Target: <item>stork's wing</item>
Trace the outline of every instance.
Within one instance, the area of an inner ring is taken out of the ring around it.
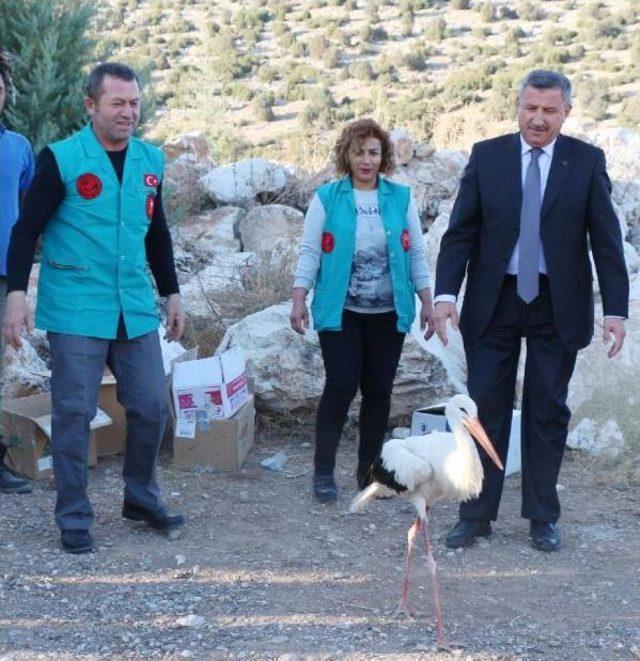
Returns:
[[[418,484],[429,481],[433,475],[443,463],[446,456],[455,449],[455,441],[452,434],[448,432],[433,432],[427,435],[408,437],[404,439],[391,439],[383,445],[381,456],[385,468],[394,471],[397,477],[397,481],[407,486],[408,490],[413,490]]]

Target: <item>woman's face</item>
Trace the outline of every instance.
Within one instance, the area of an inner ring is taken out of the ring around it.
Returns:
[[[351,177],[354,187],[362,189],[374,189],[377,185],[377,176],[379,172],[382,159],[382,148],[380,140],[374,137],[369,137],[358,143],[354,141],[350,146],[348,156]]]

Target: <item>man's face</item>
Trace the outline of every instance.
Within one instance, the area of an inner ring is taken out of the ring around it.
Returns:
[[[555,139],[559,133],[563,124],[571,109],[570,105],[565,104],[560,88],[539,89],[527,85],[518,101],[517,112],[518,123],[522,135],[527,143],[533,147],[544,147]]]
[[[137,81],[127,81],[108,75],[104,77],[100,97],[95,101],[87,96],[85,100],[85,106],[90,117],[96,135],[105,148],[109,150],[116,150],[125,148],[129,139],[138,127],[140,116],[140,95]]]
[[[4,107],[5,102],[6,98],[6,89],[4,80],[0,75],[0,113],[1,113]]]

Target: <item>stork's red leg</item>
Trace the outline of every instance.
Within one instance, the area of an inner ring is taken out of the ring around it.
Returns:
[[[436,574],[437,565],[432,550],[432,546],[429,539],[428,522],[425,518],[423,526],[423,531],[427,561],[427,567],[431,576],[433,597],[435,610],[436,627],[437,635],[437,645],[439,649],[451,651],[453,646],[446,639],[442,620],[439,593],[439,587]]]
[[[411,620],[413,616],[408,602],[409,578],[409,569],[416,538],[422,525],[421,519],[417,518],[413,525],[409,529],[407,537],[407,550],[406,555],[402,594],[397,606],[394,612],[394,616],[403,615]]]

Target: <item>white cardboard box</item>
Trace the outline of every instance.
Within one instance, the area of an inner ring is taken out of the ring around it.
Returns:
[[[444,415],[445,404],[440,404],[427,407],[417,410],[412,413],[411,424],[411,435],[424,435],[434,431],[449,431],[448,424]],[[513,411],[507,459],[505,469],[505,477],[521,471],[521,430],[520,426],[521,410],[514,409]]]
[[[191,361],[175,362],[173,366],[173,400],[177,418],[195,418],[197,410],[200,415],[205,414],[209,420],[229,418],[237,412],[249,398],[248,387],[244,357],[239,347],[233,347],[220,355]]]

